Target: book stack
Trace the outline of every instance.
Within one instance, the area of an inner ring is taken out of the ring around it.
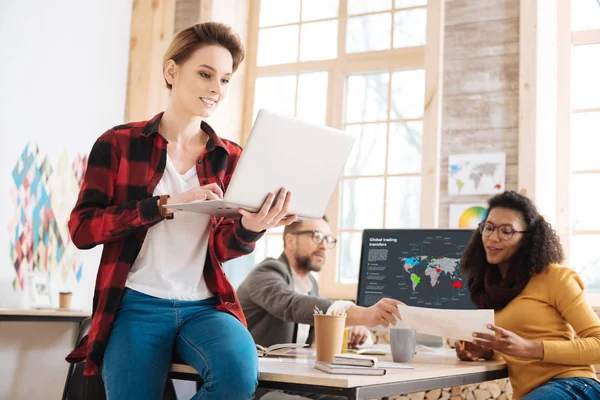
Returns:
[[[386,369],[376,367],[377,361],[378,361],[376,357],[354,354],[336,354],[333,361],[330,363],[315,361],[315,368],[324,372],[332,374],[357,375],[376,375],[381,376],[386,374]]]

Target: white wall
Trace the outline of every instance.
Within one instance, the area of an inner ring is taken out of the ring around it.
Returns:
[[[228,95],[225,101],[208,121],[218,134],[241,145],[243,116],[248,64],[248,32],[250,8],[250,0],[213,0],[211,20],[228,24],[239,34],[246,49],[246,58],[235,73],[230,85]],[[265,258],[265,238],[257,243],[257,249],[250,255],[235,259],[225,263],[224,267],[228,277],[235,288],[243,281],[251,269]]]
[[[245,96],[247,61],[247,57],[239,67],[232,79],[229,88],[227,96],[224,102],[215,113],[207,122],[212,126],[219,135],[240,144],[242,135],[241,131]],[[246,54],[248,51],[248,36],[249,4],[249,0],[213,0],[212,7],[212,21],[224,23],[230,25],[235,32],[239,34],[242,41],[246,49]]]
[[[2,59],[0,66],[0,117],[3,142],[0,148],[0,205],[4,211],[0,216],[0,307],[21,307],[27,304],[22,293],[14,291],[12,287],[15,272],[9,256],[9,223],[14,213],[10,192],[14,185],[10,174],[26,144],[33,143],[38,145],[41,154],[48,154],[54,168],[60,155],[66,151],[71,161],[77,153],[89,152],[95,139],[108,128],[123,122],[125,105],[132,0],[1,0],[0,5],[0,52]],[[83,273],[80,284],[74,289],[73,308],[90,309],[97,266],[101,248],[79,253],[84,263]],[[53,280],[54,293],[61,288],[61,278]],[[72,203],[73,199],[64,199]]]

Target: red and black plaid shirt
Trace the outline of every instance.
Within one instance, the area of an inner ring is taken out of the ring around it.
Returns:
[[[101,365],[115,316],[118,311],[128,273],[141,248],[148,228],[158,223],[170,223],[161,218],[157,202],[158,196],[153,197],[153,193],[164,172],[167,154],[167,140],[158,132],[162,112],[149,121],[132,123],[115,127],[103,134],[95,143],[90,153],[87,169],[75,207],[72,212],[68,224],[73,243],[80,249],[89,249],[100,244],[104,246],[96,281],[93,303],[92,321],[89,333],[67,357],[68,362],[80,362],[86,360],[84,375],[96,375]],[[222,266],[223,262],[253,252],[256,241],[263,235],[245,230],[237,219],[211,217],[208,251],[203,274],[208,287],[219,300],[217,309],[232,314],[245,324],[245,318],[234,290],[225,275]],[[218,137],[209,125],[203,122],[200,128],[210,136],[205,150],[199,157],[196,164],[200,185],[215,183],[225,192],[242,151],[238,145]]]

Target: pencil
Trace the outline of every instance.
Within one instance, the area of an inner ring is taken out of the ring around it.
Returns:
[[[465,344],[464,341],[461,341],[461,348],[464,352],[465,348]]]

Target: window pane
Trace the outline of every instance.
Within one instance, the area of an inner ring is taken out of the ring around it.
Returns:
[[[332,59],[337,57],[338,21],[328,21],[303,24],[301,28],[300,61],[306,61]]]
[[[391,45],[391,13],[385,13],[351,18],[348,20],[347,31],[347,40],[346,49],[347,53],[371,51],[390,49]]]
[[[264,253],[266,257],[278,258],[283,251],[283,239],[282,235],[264,235],[263,239],[265,243],[265,249]]]
[[[592,108],[600,107],[600,74],[597,72],[600,71],[600,44],[572,46],[572,105],[573,109]]]
[[[386,228],[418,228],[420,225],[420,210],[421,188],[421,176],[415,177],[388,177],[387,186],[386,215]]]
[[[257,61],[258,66],[280,64],[296,62],[298,58],[298,41],[299,27],[297,25],[282,27],[261,29],[259,33],[259,43]]]
[[[338,16],[339,0],[302,0],[302,20],[304,21],[320,19],[333,18]]]
[[[388,174],[412,173],[421,172],[422,159],[423,123],[419,121],[420,122],[394,123],[390,124],[390,130],[388,150]]]
[[[571,253],[572,267],[581,277],[588,291],[600,292],[600,252],[597,250],[600,245],[600,235],[573,235],[571,241]]]
[[[392,74],[392,88],[391,119],[405,119],[422,118],[424,110],[424,99],[425,77],[424,70],[405,70],[403,71],[397,71]]]
[[[279,233],[283,233],[284,229],[284,227],[282,226],[278,227],[276,227],[268,229],[267,232],[268,234]]]
[[[328,72],[303,73],[299,76],[298,89],[298,93],[297,116],[308,121],[320,124],[325,124],[327,101]]]
[[[356,283],[358,280],[362,236],[362,232],[342,232],[340,238],[340,243],[338,244],[339,254],[338,252],[339,268],[338,281],[341,283]]]
[[[280,25],[289,23],[298,22],[300,17],[300,0],[260,0],[260,27],[275,25]]]
[[[376,73],[378,74],[356,75],[349,76],[347,81],[345,121],[349,123],[358,122],[383,121],[387,120],[388,100],[388,93],[389,73]]]
[[[573,170],[600,169],[600,157],[598,157],[598,149],[600,149],[600,113],[593,113],[580,113],[572,114],[571,119],[572,128],[571,131],[571,161]]]
[[[266,239],[267,235],[266,235],[262,237],[264,238],[259,239],[256,243],[255,250],[250,254],[246,257],[252,257],[252,262],[255,266],[266,258]]]
[[[348,0],[348,14],[358,14],[372,12],[382,11],[391,9],[392,5],[392,0]]]
[[[348,159],[345,166],[345,175],[349,176],[370,175],[383,175],[385,171],[385,159],[386,145],[387,123],[378,123],[380,124],[356,125],[352,125],[345,128],[346,132],[354,136],[356,139]]]
[[[571,0],[572,8],[571,20],[572,26],[572,30],[579,30],[600,29],[600,3],[596,0]]]
[[[427,4],[427,0],[395,0],[395,8],[399,8],[417,6],[425,5]]]
[[[384,202],[383,195],[383,178],[361,178],[357,179],[343,179],[342,184],[342,199],[341,228],[347,229],[381,228],[383,223],[383,206]]]
[[[265,234],[262,238],[257,241],[255,249],[251,254],[252,258],[253,267],[257,264],[261,262],[266,258],[270,257],[274,258],[278,258],[281,254],[283,250],[283,241],[282,234],[271,234],[271,230],[269,230],[269,233]]]
[[[255,88],[254,109],[254,119],[260,109],[265,108],[272,109],[290,115],[294,115],[296,85],[296,75],[279,75],[277,76],[257,77]]]
[[[426,42],[426,10],[423,8],[396,12],[394,18],[394,48],[417,46],[423,46]]]
[[[600,174],[574,174],[572,177],[571,203],[572,225],[573,230],[600,230],[600,211],[598,211],[598,199],[600,196]]]

